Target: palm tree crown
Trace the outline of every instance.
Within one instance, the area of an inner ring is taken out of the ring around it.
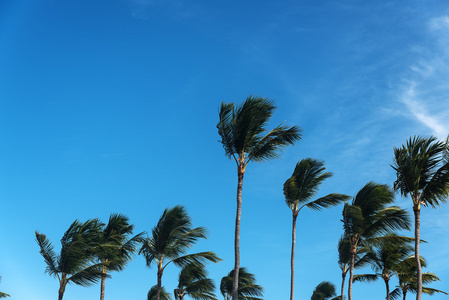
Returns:
[[[237,167],[238,180],[237,189],[237,206],[235,226],[235,237],[234,248],[235,256],[232,300],[238,300],[238,283],[240,260],[240,227],[243,180],[246,168],[250,161],[254,161],[259,162],[279,157],[281,150],[287,146],[292,144],[301,138],[301,131],[298,126],[288,127],[282,124],[267,132],[266,127],[275,109],[272,101],[265,98],[249,96],[243,104],[236,106],[232,103],[222,103],[219,112],[219,120],[217,127],[225,152],[226,156],[235,160]]]
[[[172,263],[179,267],[183,267],[190,263],[194,263],[198,265],[202,266],[207,262],[217,262],[220,260],[214,252],[203,252],[192,254],[186,254],[188,251],[198,239],[206,239],[206,229],[203,227],[191,228],[191,220],[183,206],[176,206],[173,208],[165,209],[157,224],[152,230],[152,236],[145,239],[140,251],[145,257],[147,266],[150,267],[154,262],[157,266],[157,273],[158,285],[157,300],[159,300],[160,292],[162,285],[161,279],[164,271],[168,264]]]
[[[174,291],[175,299],[179,300],[183,300],[186,295],[193,299],[202,300],[218,300],[214,294],[215,285],[211,279],[207,278],[207,272],[204,267],[196,264],[191,263],[183,267],[179,275],[178,282],[178,287]]]
[[[94,250],[98,244],[100,232],[102,225],[97,218],[82,223],[77,220],[73,222],[61,240],[61,251],[59,255],[56,254],[53,246],[44,234],[41,234],[36,231],[36,239],[40,248],[40,252],[44,259],[47,265],[46,272],[50,275],[58,278],[60,284],[58,300],[62,300],[67,283],[71,282],[83,286],[87,286],[99,281],[103,275],[102,271],[102,267],[106,265],[113,268],[113,266],[109,266],[105,263],[97,263],[95,260],[95,254]]]
[[[244,300],[262,300],[263,294],[263,287],[256,284],[256,279],[254,274],[247,272],[245,267],[240,268],[239,284],[238,295],[239,299]],[[220,284],[220,291],[224,298],[224,300],[230,300],[232,295],[233,287],[234,269],[228,275],[223,277]]]

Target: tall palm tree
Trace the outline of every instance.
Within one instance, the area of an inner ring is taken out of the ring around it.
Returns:
[[[413,252],[413,248],[410,244],[411,241],[398,239],[398,236],[394,233],[387,235],[388,238],[380,241],[380,243],[369,251],[366,256],[368,262],[376,273],[374,274],[360,274],[354,276],[354,281],[375,281],[380,278],[383,278],[386,288],[386,299],[390,300],[390,293],[389,282],[392,277],[398,275],[405,264],[414,264],[414,257],[409,255]]]
[[[240,300],[264,300],[260,297],[263,297],[263,287],[256,284],[255,275],[251,273],[247,272],[246,268],[242,267],[240,270],[238,296]],[[234,270],[232,270],[228,275],[223,277],[220,284],[220,291],[224,298],[224,300],[228,300],[232,299],[233,286]]]
[[[353,273],[355,262],[355,257],[360,247],[374,244],[386,238],[383,235],[395,230],[399,230],[403,229],[410,230],[409,219],[406,211],[396,206],[386,206],[394,202],[394,194],[388,186],[369,182],[356,194],[351,204],[346,203],[343,210],[343,224],[345,235],[348,238],[350,246],[350,256],[348,292],[348,299],[352,300],[352,286],[354,274]],[[399,240],[408,238],[403,237],[399,238],[389,238]]]
[[[390,293],[390,298],[393,300],[397,300],[402,292],[403,300],[407,300],[406,299],[407,292],[417,293],[417,281],[416,262],[413,258],[412,263],[407,262],[400,264],[399,269],[398,275],[399,283],[397,287]],[[429,284],[436,281],[440,281],[439,277],[433,273],[428,272],[424,272],[422,275],[422,280],[423,284]],[[436,293],[440,293],[448,295],[446,292],[428,287],[423,286],[421,291],[425,294],[432,295]],[[421,256],[420,260],[422,268],[426,266],[426,262]]]
[[[132,258],[132,254],[136,251],[137,246],[143,242],[143,232],[136,235],[130,238],[128,237],[133,234],[134,225],[129,223],[129,218],[121,214],[111,214],[108,223],[102,229],[99,236],[99,245],[95,248],[95,253],[99,261],[103,263],[109,263],[110,266],[113,265],[115,270],[122,270]],[[104,300],[106,278],[108,274],[108,266],[105,264],[102,268],[103,275],[101,279],[101,287],[100,300]]]
[[[197,265],[192,263],[183,267],[179,275],[178,282],[178,287],[174,291],[175,299],[179,300],[183,300],[186,295],[193,299],[198,300],[218,300],[214,294],[215,285],[211,279],[207,278],[207,272],[203,266]]]
[[[186,254],[188,251],[198,239],[206,239],[206,229],[203,227],[191,228],[191,220],[184,207],[179,205],[172,208],[165,209],[157,224],[152,230],[152,236],[146,238],[139,252],[144,256],[148,267],[155,263],[157,267],[157,300],[160,300],[160,293],[162,285],[162,277],[165,269],[171,262],[179,267],[183,267],[190,263],[194,263],[198,265],[202,266],[207,262],[217,262],[221,260],[214,252],[203,252],[192,254]]]
[[[291,279],[290,300],[294,300],[294,272],[296,233],[296,223],[298,215],[302,208],[306,207],[315,210],[320,210],[328,207],[337,205],[350,198],[349,196],[341,194],[333,193],[317,199],[314,199],[315,195],[318,191],[320,186],[324,180],[332,176],[333,174],[329,172],[325,172],[324,162],[310,158],[306,158],[298,162],[291,177],[284,183],[284,194],[286,203],[292,211],[293,216],[292,229],[291,267]]]
[[[103,274],[101,270],[103,266],[107,265],[108,267],[115,268],[105,263],[96,263],[94,250],[98,243],[100,230],[102,225],[97,218],[82,223],[77,220],[73,222],[61,240],[61,251],[59,255],[56,254],[53,246],[44,234],[35,233],[37,242],[40,248],[40,252],[47,266],[45,272],[52,276],[57,277],[59,281],[59,285],[58,300],[62,300],[66,285],[70,283],[86,286],[93,284],[99,281]]]
[[[240,260],[240,229],[243,179],[247,165],[252,161],[259,162],[279,157],[282,149],[287,146],[292,144],[301,138],[300,130],[298,126],[289,127],[280,125],[269,131],[265,129],[275,109],[272,101],[265,98],[249,96],[243,104],[237,106],[233,103],[222,103],[219,112],[219,121],[217,125],[218,131],[227,157],[236,161],[238,178],[237,191],[237,206],[235,226],[235,241],[234,245],[235,257],[232,300],[238,300],[238,283]]]
[[[417,270],[417,300],[421,300],[422,296],[422,272],[419,259],[420,223],[420,217],[421,205],[428,206],[435,208],[444,203],[449,195],[449,161],[444,159],[444,155],[447,154],[447,145],[443,142],[438,141],[435,137],[426,138],[418,136],[409,139],[406,143],[399,148],[394,147],[394,165],[392,166],[396,172],[397,179],[394,183],[394,191],[400,191],[402,196],[407,197],[409,194],[413,203],[413,207],[415,226],[415,255]]]
[[[335,297],[336,293],[336,290],[335,285],[330,282],[326,281],[323,281],[317,285],[311,297],[311,300],[322,300],[335,299],[340,297]]]

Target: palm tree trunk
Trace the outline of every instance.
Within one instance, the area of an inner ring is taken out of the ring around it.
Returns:
[[[239,163],[238,168],[238,175],[237,198],[237,207],[235,227],[235,259],[234,274],[233,281],[232,300],[238,300],[238,279],[239,275],[240,257],[239,245],[240,243],[240,225],[241,215],[242,193],[242,188],[243,184],[244,172],[243,165]]]
[[[100,289],[101,289],[100,296],[100,300],[104,300],[105,290],[105,284],[107,272],[107,270],[104,266],[103,268],[103,274],[101,278],[101,282]]]
[[[386,300],[390,300],[390,296],[389,285],[389,280],[384,279],[386,287]]]
[[[350,273],[348,285],[348,300],[352,300],[352,291],[353,275],[354,263],[355,259],[355,255],[356,249],[352,249],[351,247],[350,264],[350,270],[349,268]]]
[[[291,258],[291,285],[290,296],[290,300],[293,300],[294,298],[294,268],[295,254],[296,234],[296,226],[297,212],[293,212],[292,234],[292,239]]]
[[[344,300],[344,288],[345,282],[346,272],[345,270],[342,274],[342,278],[341,291],[341,300]]]
[[[414,206],[415,228],[415,258],[417,270],[417,287],[416,300],[421,300],[422,296],[422,272],[420,258],[419,252],[420,236],[420,212],[419,201],[417,205],[416,203]]]
[[[66,283],[67,285],[66,279],[65,281],[66,276],[67,275],[63,274],[60,282],[60,287],[58,293],[58,300],[62,300],[63,299],[63,295],[65,291]]]
[[[403,291],[403,300],[406,300],[406,292]]]
[[[161,282],[162,274],[163,271],[159,268],[158,267],[157,278],[157,300],[160,300],[160,295],[162,286]]]

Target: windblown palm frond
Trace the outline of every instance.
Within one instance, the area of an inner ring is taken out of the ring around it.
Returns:
[[[217,299],[214,293],[215,286],[212,280],[207,277],[207,273],[204,267],[196,264],[191,263],[183,267],[179,275],[178,282],[178,287],[174,291],[175,299],[179,300],[183,300],[186,295],[193,299],[200,300],[217,300]]]
[[[147,300],[157,300],[158,287],[159,286],[155,285],[153,286],[152,286],[147,295]],[[171,300],[171,298],[169,294],[164,287],[161,287],[160,290],[160,300]]]
[[[239,271],[238,300],[262,300],[263,294],[263,288],[259,285],[256,284],[256,280],[254,274],[247,272],[246,268],[241,267]],[[225,300],[231,299],[233,285],[233,281],[234,271],[231,271],[228,275],[222,278],[220,285],[220,291],[223,296]]]
[[[335,296],[336,295],[336,291],[335,286],[331,283],[327,281],[324,281],[319,284],[316,287],[311,297],[311,300],[327,300]]]

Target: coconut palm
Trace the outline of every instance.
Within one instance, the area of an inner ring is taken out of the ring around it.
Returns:
[[[310,158],[306,158],[298,162],[291,177],[284,183],[284,194],[286,203],[292,211],[293,218],[292,227],[291,269],[291,279],[290,300],[294,300],[294,271],[296,235],[296,223],[298,215],[302,208],[309,208],[315,210],[319,210],[337,205],[350,198],[349,196],[341,194],[334,193],[315,199],[314,198],[320,186],[324,180],[332,176],[333,174],[329,172],[325,172],[324,162]]]
[[[428,206],[435,208],[444,203],[449,195],[449,162],[444,156],[447,152],[447,145],[443,142],[438,141],[435,137],[426,138],[418,136],[409,139],[406,143],[399,148],[394,147],[394,165],[392,166],[396,172],[397,179],[394,183],[394,191],[400,191],[402,196],[407,197],[408,195],[412,198],[415,226],[415,255],[417,270],[417,300],[421,300],[422,296],[422,272],[419,259],[420,255],[419,251],[420,231],[420,217],[421,205]]]
[[[157,299],[158,287],[159,286],[156,285],[152,286],[147,295],[147,300],[155,300]],[[159,295],[161,300],[171,300],[171,298],[168,292],[167,292],[163,286],[160,289],[160,295]]]
[[[330,282],[326,281],[323,281],[317,285],[311,297],[311,300],[320,300],[337,299],[337,297],[335,297],[336,293],[336,290],[335,285]]]
[[[233,103],[222,103],[219,112],[219,121],[217,125],[218,131],[227,157],[235,160],[237,167],[238,180],[237,189],[237,207],[235,227],[235,241],[234,245],[235,259],[234,269],[235,273],[233,284],[233,292],[232,299],[237,300],[238,281],[240,261],[240,229],[243,179],[247,165],[252,161],[259,162],[279,157],[282,149],[300,139],[300,130],[298,126],[289,127],[280,125],[269,131],[265,128],[269,121],[275,109],[273,102],[265,98],[249,96],[243,104],[237,106]]]
[[[215,285],[211,279],[207,278],[207,272],[203,266],[197,265],[192,263],[183,267],[179,275],[178,282],[178,287],[174,291],[175,299],[179,300],[183,300],[186,295],[193,299],[200,300],[218,300],[214,294]]]
[[[251,273],[247,272],[246,268],[240,268],[240,273],[238,287],[238,298],[241,300],[264,300],[260,297],[263,297],[263,288],[256,284],[255,276]],[[224,298],[224,300],[228,300],[232,299],[233,287],[234,269],[228,275],[222,278],[220,285],[220,291]]]
[[[0,298],[3,298],[10,297],[10,295],[2,292],[0,292]],[[0,280],[1,282],[1,278],[0,276]]]
[[[96,263],[94,249],[98,246],[99,234],[102,225],[97,218],[82,223],[77,220],[73,222],[61,240],[61,251],[59,255],[55,254],[54,247],[44,234],[36,232],[36,239],[40,248],[40,252],[47,266],[45,272],[52,276],[57,277],[59,281],[59,286],[58,299],[62,300],[67,283],[72,283],[83,286],[88,286],[99,281],[103,274],[101,270],[105,265],[113,269],[115,268],[105,263]]]
[[[95,253],[99,261],[103,263],[108,263],[110,266],[113,265],[115,270],[122,270],[131,259],[133,254],[136,250],[137,246],[143,242],[143,233],[139,233],[133,237],[129,238],[133,231],[134,225],[129,224],[129,218],[121,214],[111,214],[108,223],[102,229],[99,236],[99,245],[95,248]],[[105,287],[105,283],[109,268],[105,264],[102,268],[103,275],[101,279],[101,287],[100,300],[104,300]]]
[[[165,209],[157,224],[152,230],[152,236],[145,239],[139,253],[144,255],[148,267],[155,263],[157,267],[157,300],[160,300],[160,292],[162,285],[162,277],[165,269],[171,262],[179,267],[183,267],[190,263],[194,263],[198,265],[202,266],[207,262],[217,262],[220,260],[214,252],[203,252],[192,254],[186,254],[188,251],[198,239],[206,239],[206,229],[203,227],[191,228],[191,220],[184,207],[179,205],[172,208]]]
[[[416,262],[413,257],[412,263],[408,263],[400,264],[398,274],[399,284],[390,294],[390,298],[393,300],[397,300],[402,293],[403,300],[407,300],[406,299],[407,292],[417,293],[417,281]],[[432,273],[428,272],[424,272],[422,275],[422,280],[423,284],[429,284],[436,281],[440,281],[439,277]],[[446,292],[428,287],[423,286],[421,291],[425,294],[432,295],[436,293],[442,293],[448,295]],[[426,267],[426,262],[421,256],[420,261],[422,267]]]
[[[386,206],[394,202],[394,195],[390,188],[385,185],[369,182],[356,194],[351,204],[346,203],[343,210],[343,224],[345,235],[348,238],[350,246],[350,256],[348,292],[348,299],[352,300],[352,293],[353,273],[357,251],[362,247],[375,244],[386,238],[384,235],[395,230],[410,229],[409,218],[406,211],[396,206]],[[388,238],[397,240],[408,239],[404,237]]]
[[[360,274],[354,276],[354,281],[366,281],[371,282],[381,278],[383,279],[386,287],[386,299],[390,300],[390,290],[389,285],[390,279],[398,274],[405,264],[414,264],[414,257],[409,255],[413,252],[413,248],[410,244],[411,241],[398,239],[398,236],[394,233],[387,235],[389,238],[381,240],[379,244],[366,254],[366,259],[376,273],[372,274]]]

